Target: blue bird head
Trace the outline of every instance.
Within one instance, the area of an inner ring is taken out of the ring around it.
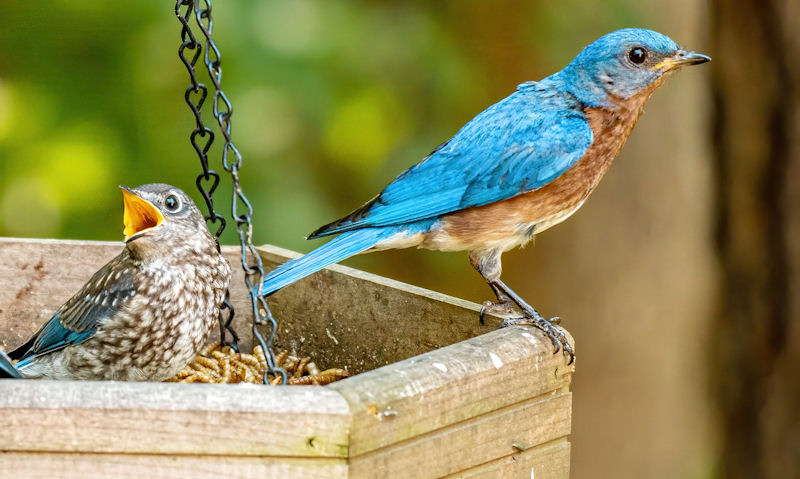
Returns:
[[[613,101],[615,97],[619,99],[627,99],[638,94],[648,94],[661,84],[665,76],[684,66],[708,62],[710,57],[694,52],[684,50],[669,37],[651,30],[635,28],[614,31],[601,37],[583,49],[572,62],[553,77],[587,106],[594,107],[604,107]]]

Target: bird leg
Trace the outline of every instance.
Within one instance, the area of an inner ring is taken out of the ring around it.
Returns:
[[[481,310],[481,324],[485,313],[499,313],[506,315],[516,312],[515,306],[524,317],[505,318],[503,322],[503,327],[518,325],[533,325],[543,331],[551,340],[555,348],[554,354],[561,351],[570,358],[568,364],[573,362],[575,357],[573,349],[562,329],[557,325],[561,323],[559,316],[548,319],[543,317],[500,279],[502,268],[500,258],[502,252],[498,250],[492,250],[488,252],[476,253],[470,252],[469,258],[472,265],[485,279],[497,296],[498,302],[494,303],[488,301],[483,304]]]
[[[492,250],[487,252],[470,252],[469,257],[471,265],[484,277],[494,292],[499,302],[486,301],[482,304],[479,317],[480,323],[485,324],[484,318],[487,313],[501,317],[507,317],[513,315],[519,314],[513,301],[506,295],[492,284],[491,280],[496,277],[499,278],[501,272],[500,251],[496,250]]]
[[[512,300],[496,287],[490,283],[488,283],[494,292],[498,300],[496,303],[488,300],[482,303],[479,318],[481,324],[485,324],[485,315],[489,314],[501,317],[508,317],[519,314],[519,312]]]
[[[520,314],[519,304],[506,294],[502,289],[492,282],[487,282],[497,297],[498,301],[494,302],[488,300],[482,303],[480,318],[481,324],[484,324],[484,316],[486,313],[502,317],[507,317],[513,314]],[[554,325],[560,325],[561,321],[560,317],[556,316],[551,318],[544,318]],[[506,285],[504,285],[506,289],[511,289]]]
[[[501,280],[498,279],[489,284],[494,288],[497,288],[501,292],[518,306],[525,316],[522,318],[509,318],[504,320],[503,327],[518,325],[532,325],[537,327],[543,331],[551,340],[555,348],[555,353],[559,352],[562,348],[565,355],[569,357],[568,365],[573,363],[575,356],[573,349],[566,337],[562,328],[557,325],[561,320],[557,317],[547,319],[543,317],[531,306],[527,303]]]

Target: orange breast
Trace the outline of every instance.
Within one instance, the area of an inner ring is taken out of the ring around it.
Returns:
[[[578,209],[597,185],[624,144],[635,124],[647,99],[655,88],[626,100],[618,99],[612,109],[589,108],[585,112],[594,136],[592,143],[582,158],[571,168],[551,183],[532,191],[505,200],[482,206],[469,208],[448,215],[442,219],[441,228],[428,234],[420,246],[432,249],[477,251],[498,248],[504,251],[525,243],[534,235],[562,221]]]

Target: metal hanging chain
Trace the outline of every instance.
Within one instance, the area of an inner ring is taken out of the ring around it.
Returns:
[[[205,51],[203,59],[214,87],[213,112],[225,141],[222,156],[223,168],[230,173],[233,187],[232,204],[232,216],[236,223],[241,247],[241,264],[244,271],[244,279],[250,294],[254,318],[252,329],[254,338],[263,349],[268,367],[263,378],[264,383],[268,382],[268,375],[281,376],[282,383],[286,385],[287,373],[278,366],[272,346],[277,329],[277,324],[268,307],[265,295],[261,295],[259,291],[264,275],[263,262],[252,242],[252,222],[253,208],[240,186],[239,171],[242,165],[242,157],[231,138],[231,127],[232,106],[221,87],[221,54],[212,37],[213,27],[212,9],[210,0],[176,0],[176,14],[183,26],[181,35],[183,42],[179,51],[182,60],[189,70],[192,83],[187,91],[186,98],[195,115],[199,127],[204,132],[211,132],[206,126],[201,127],[200,110],[207,95],[206,86],[196,82],[194,66],[201,53],[202,48],[191,33],[188,21],[193,9],[197,24],[205,40]],[[213,176],[207,168],[207,159],[203,160],[213,138],[202,148],[195,147],[204,169],[204,173],[198,177],[198,189],[201,185],[200,177]],[[193,107],[189,90],[200,95],[200,100]],[[269,326],[269,333],[266,340],[258,329],[262,326]],[[219,176],[214,173],[216,180],[208,191],[210,197],[219,182]],[[192,58],[188,60],[182,52],[185,49],[195,50]],[[187,43],[193,44],[194,48],[184,47]],[[185,14],[181,13],[181,6],[185,6]],[[191,139],[194,147],[195,132]],[[246,210],[243,214],[239,212],[242,207]],[[201,137],[208,133],[196,133]],[[233,154],[232,162],[229,155]]]
[[[205,125],[202,119],[201,110],[208,93],[206,85],[197,81],[195,70],[195,66],[202,52],[202,46],[196,41],[188,22],[191,17],[193,7],[191,3],[178,0],[175,7],[175,13],[182,25],[181,34],[181,44],[178,51],[179,57],[187,69],[190,79],[190,84],[185,91],[184,97],[195,118],[196,126],[190,135],[190,141],[200,160],[202,172],[196,179],[195,183],[208,209],[208,214],[204,217],[210,228],[214,224],[219,224],[214,234],[217,243],[217,249],[220,250],[219,238],[226,226],[225,217],[215,211],[213,201],[213,195],[220,181],[220,176],[216,171],[209,169],[207,153],[214,141],[214,132]],[[225,300],[221,306],[218,321],[220,328],[220,341],[223,346],[228,345],[238,352],[238,344],[239,338],[232,326],[235,311],[231,302],[229,291],[226,290]],[[227,341],[227,333],[231,335],[231,341]],[[185,5],[185,13],[180,12]]]

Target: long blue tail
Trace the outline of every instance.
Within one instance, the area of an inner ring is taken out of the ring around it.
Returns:
[[[23,377],[17,368],[13,364],[10,358],[9,358],[4,351],[0,351],[0,378],[11,378],[22,379]]]
[[[271,294],[290,284],[330,265],[362,252],[399,232],[394,228],[365,228],[344,233],[302,257],[288,261],[269,273],[264,280],[261,290],[261,294]]]

